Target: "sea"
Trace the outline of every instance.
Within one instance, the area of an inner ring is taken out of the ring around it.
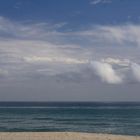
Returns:
[[[60,132],[64,131],[71,132],[76,132],[97,133],[120,134],[123,135],[140,135],[140,102],[0,102],[0,132]]]

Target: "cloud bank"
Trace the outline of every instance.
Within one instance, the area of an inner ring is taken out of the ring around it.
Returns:
[[[15,22],[0,16],[0,75],[7,75],[6,73],[8,72],[7,81],[11,79],[21,81],[18,79],[27,79],[34,80],[34,77],[60,77],[66,79],[71,79],[69,78],[65,78],[69,75],[78,79],[90,80],[91,75],[87,69],[91,69],[102,81],[111,84],[119,84],[127,82],[127,78],[125,79],[124,77],[128,77],[128,71],[132,71],[130,73],[134,79],[138,82],[140,82],[139,73],[140,55],[139,57],[140,47],[140,43],[139,39],[140,33],[140,25],[131,24],[119,25],[93,25],[82,30],[62,32],[61,28],[66,24],[62,23],[55,24],[43,23],[31,23],[27,24],[20,22]],[[97,79],[93,76],[93,81]]]

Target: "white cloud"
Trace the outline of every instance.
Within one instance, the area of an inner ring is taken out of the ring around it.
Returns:
[[[127,24],[127,25],[111,26],[102,26],[100,29],[103,34],[104,39],[110,41],[112,44],[115,40],[116,42],[116,43],[120,44],[124,44],[123,45],[127,43],[135,43],[135,45],[139,45],[140,46],[139,36],[140,34],[140,25]]]
[[[130,64],[131,63],[129,59],[122,59],[116,58],[106,57],[108,58],[103,58],[101,61],[104,63],[108,63],[112,65],[114,64],[115,65],[124,66],[128,67]]]
[[[94,5],[99,3],[103,0],[92,0],[94,1],[90,2],[90,4],[94,4]]]
[[[131,67],[132,73],[135,79],[139,82],[140,82],[140,65],[135,63],[132,63]]]
[[[118,84],[122,82],[122,77],[117,74],[110,64],[96,61],[92,61],[91,64],[91,65],[96,75],[98,75],[102,80],[102,81],[106,82],[110,84]]]
[[[120,47],[124,46],[128,48],[129,47],[136,47],[136,46],[140,47],[140,42],[139,38],[140,34],[140,25],[138,24],[131,24],[127,23],[129,24],[115,25],[95,25],[91,27],[88,28],[90,29],[86,29],[81,31],[73,32],[66,35],[76,36],[75,37],[75,38],[77,37],[81,38],[85,40],[92,45],[92,44],[104,47],[111,46]]]
[[[20,39],[33,40],[31,39],[38,40],[50,40],[56,36],[58,36],[56,37],[63,35],[63,33],[58,32],[55,30],[59,29],[65,25],[67,23],[61,23],[53,24],[45,22],[36,22],[38,23],[31,22],[27,23],[22,22],[18,22],[12,21],[6,18],[0,16],[0,37],[4,38],[3,37],[3,35],[6,36],[7,40],[8,38],[13,39]]]
[[[111,3],[111,0],[94,0],[89,3],[95,5],[97,4],[102,3]]]
[[[60,57],[54,56],[48,57],[44,56],[46,57],[38,56],[35,56],[31,57],[24,57],[24,59],[28,62],[34,62],[32,63],[36,62],[34,63],[39,62],[48,62],[57,63],[72,64],[83,64],[88,62],[88,60],[86,60],[82,59],[84,60],[80,59],[82,60],[75,58],[64,57]]]

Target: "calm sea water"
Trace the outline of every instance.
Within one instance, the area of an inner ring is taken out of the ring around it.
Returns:
[[[84,132],[107,133],[115,134],[140,135],[140,103],[112,103],[78,102],[47,102],[49,103],[43,102],[0,102],[0,131],[57,131],[65,131]]]

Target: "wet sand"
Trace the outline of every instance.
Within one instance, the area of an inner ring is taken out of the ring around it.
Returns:
[[[0,132],[0,140],[140,140],[140,136],[125,136],[119,135],[103,134],[89,133],[85,133],[69,132]]]

